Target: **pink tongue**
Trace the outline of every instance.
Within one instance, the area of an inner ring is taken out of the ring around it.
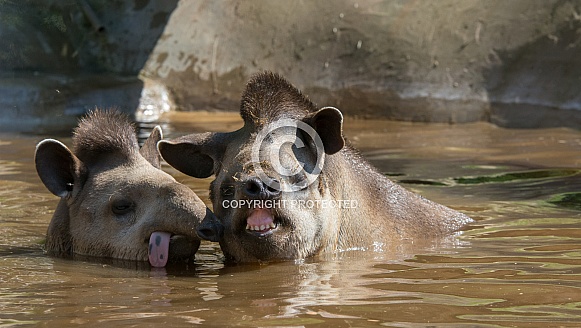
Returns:
[[[270,228],[270,224],[273,223],[273,219],[271,214],[269,210],[259,208],[254,210],[253,210],[249,217],[247,219],[247,224],[251,226],[259,226],[259,227],[263,225]]]
[[[152,267],[164,267],[167,262],[169,254],[169,246],[171,234],[166,232],[153,232],[150,237],[149,244],[149,261]]]

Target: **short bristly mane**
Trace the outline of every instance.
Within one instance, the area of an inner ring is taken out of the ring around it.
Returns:
[[[316,106],[296,88],[279,75],[271,72],[263,72],[254,76],[247,84],[242,96],[240,114],[246,124],[249,124],[257,128],[281,118],[289,118],[300,119],[310,112],[316,111]]]
[[[79,121],[78,127],[73,130],[73,150],[77,157],[83,161],[89,161],[101,155],[112,154],[121,155],[125,157],[129,157],[139,151],[138,141],[136,135],[136,129],[128,116],[113,109],[104,110],[96,109],[91,111]]]

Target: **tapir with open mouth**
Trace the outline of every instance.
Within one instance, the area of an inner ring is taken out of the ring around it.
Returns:
[[[459,212],[426,199],[396,184],[375,169],[353,148],[347,144],[342,133],[343,115],[338,109],[331,107],[318,108],[297,89],[279,75],[268,72],[256,74],[248,83],[242,97],[240,112],[245,125],[237,131],[225,133],[199,133],[161,142],[157,146],[164,159],[178,170],[195,177],[204,178],[214,174],[215,178],[210,187],[210,195],[216,216],[219,220],[218,224],[202,223],[201,236],[212,238],[219,234],[220,245],[227,259],[240,262],[300,259],[323,253],[352,249],[373,249],[374,245],[401,243],[405,239],[417,240],[437,236],[446,236],[472,220]]]

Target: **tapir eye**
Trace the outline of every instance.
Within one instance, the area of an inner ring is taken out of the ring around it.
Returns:
[[[123,215],[133,211],[134,207],[134,203],[132,201],[125,199],[119,199],[121,200],[116,200],[112,202],[111,207],[112,212],[117,215]]]
[[[230,197],[234,196],[234,186],[230,185],[223,185],[225,186],[221,186],[220,190],[223,197]]]

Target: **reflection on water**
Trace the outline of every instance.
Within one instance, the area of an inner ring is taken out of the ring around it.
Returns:
[[[415,241],[379,252],[350,251],[305,261],[224,267],[219,247],[211,243],[203,243],[194,265],[177,265],[151,270],[147,264],[83,259],[74,260],[50,258],[41,253],[44,234],[57,202],[37,178],[33,164],[34,145],[46,136],[0,135],[0,270],[0,326],[36,325],[49,327],[78,325],[114,327],[163,323],[178,326],[201,324],[220,326],[427,326],[580,326],[581,319],[581,132],[566,129],[506,130],[486,124],[448,125],[346,120],[345,132],[351,142],[383,172],[406,187],[434,200],[465,212],[477,220],[459,235],[436,241]],[[230,131],[240,127],[236,114],[170,113],[160,121],[167,138],[195,131]],[[209,179],[195,179],[185,176],[166,166],[166,170],[188,185],[207,201]],[[153,124],[143,124],[141,133],[146,136]]]

